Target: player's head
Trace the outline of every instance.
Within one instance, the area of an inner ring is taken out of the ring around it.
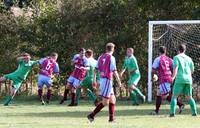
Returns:
[[[88,49],[85,54],[87,58],[93,57],[93,51],[90,49]]]
[[[79,50],[79,54],[81,58],[85,56],[85,54],[86,50],[84,48],[80,48]]]
[[[114,52],[115,44],[114,44],[110,42],[111,43],[107,43],[106,46],[106,51],[110,53],[113,53]]]
[[[160,54],[166,54],[166,47],[164,46],[160,46],[159,50]]]
[[[184,53],[186,50],[186,45],[184,44],[182,44],[178,46],[178,49],[179,53]]]
[[[58,53],[54,52],[50,54],[50,57],[56,61],[58,57]]]
[[[129,56],[129,57],[133,55],[134,51],[134,49],[132,48],[127,48],[127,56]]]
[[[26,62],[30,61],[31,58],[30,54],[29,54],[25,52],[23,53],[21,53],[21,55],[24,59],[25,63]]]

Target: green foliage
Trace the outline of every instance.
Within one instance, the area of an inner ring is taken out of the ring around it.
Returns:
[[[147,26],[148,20],[171,20],[199,18],[198,8],[200,4],[198,0],[191,1],[185,0],[177,0],[173,1],[169,0],[164,1],[160,0],[84,0],[51,0],[49,1],[41,0],[29,1],[30,5],[33,9],[34,14],[32,18],[24,17],[14,17],[10,12],[0,11],[0,43],[1,47],[0,54],[1,59],[0,64],[0,73],[7,73],[12,71],[16,67],[14,62],[15,58],[20,52],[25,51],[29,52],[36,59],[43,57],[54,51],[59,53],[59,62],[63,77],[71,72],[70,61],[73,54],[77,53],[77,50],[81,47],[89,48],[93,49],[97,57],[100,53],[104,51],[105,44],[110,41],[115,43],[117,45],[115,55],[116,56],[119,69],[121,68],[122,62],[125,55],[125,51],[127,47],[131,47],[135,48],[135,56],[137,57],[141,72],[142,72],[142,79],[140,83],[146,90],[147,80],[147,43]]]

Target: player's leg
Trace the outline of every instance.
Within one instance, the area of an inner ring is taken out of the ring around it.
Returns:
[[[128,82],[128,86],[130,95],[130,99],[131,99],[133,105],[139,105],[138,101],[137,100],[137,95],[136,94],[131,87],[134,82],[134,80],[130,78]]]
[[[76,99],[76,90],[81,87],[80,86],[81,81],[75,78],[73,78],[74,80],[73,84],[72,82],[71,93],[71,103],[67,106],[77,106]]]
[[[170,117],[174,117],[175,115],[176,108],[177,102],[177,97],[182,93],[184,88],[183,89],[183,85],[182,85],[175,83],[173,88],[172,99],[171,97],[170,108]]]
[[[184,93],[187,99],[191,109],[192,116],[197,116],[197,110],[196,103],[192,96],[192,86],[188,84],[186,84],[184,89]]]
[[[115,119],[115,107],[116,99],[114,93],[112,96],[111,94],[109,105],[109,122],[113,122]]]
[[[81,85],[78,89],[77,87],[76,94],[76,104],[78,105],[80,103],[81,91],[82,86]]]
[[[16,94],[16,93],[20,87],[22,83],[22,81],[18,80],[20,81],[15,81],[17,80],[13,81],[13,86],[12,84],[10,95],[9,95],[4,103],[4,106],[8,106],[14,98]]]
[[[130,89],[129,88],[130,92],[129,90],[130,94],[130,98],[132,102],[132,105],[139,105],[138,101],[137,100],[137,96],[135,92]]]
[[[142,99],[144,103],[146,99],[146,98],[140,90],[140,89],[136,87],[140,79],[140,77],[132,76],[131,77],[128,83],[130,84],[130,89],[131,93],[132,91],[136,93],[136,95],[139,95]]]
[[[110,97],[113,91],[112,85],[112,81],[108,79],[104,78],[100,80],[100,95],[101,95],[103,99],[101,100],[103,101],[99,103],[93,111],[93,112],[90,113],[87,117],[90,122],[94,121],[94,119],[95,115],[101,111],[104,107],[105,106],[109,105],[110,99]]]
[[[52,92],[52,86],[51,88],[52,84],[52,79],[48,77],[47,76],[45,83],[45,84],[47,87],[47,96],[46,94],[47,98],[47,102],[46,100],[47,104],[49,104],[51,98]]]
[[[70,76],[67,80],[67,85],[66,83],[65,88],[62,100],[61,99],[60,104],[61,104],[65,103],[63,102],[67,100],[67,96],[69,93],[71,86],[71,85],[74,81],[73,77]]]
[[[44,78],[41,76],[43,75],[39,75],[38,78],[38,84],[37,82],[38,88],[38,96],[40,101],[42,105],[45,105],[45,103],[43,99],[43,90],[44,80],[43,82]]]

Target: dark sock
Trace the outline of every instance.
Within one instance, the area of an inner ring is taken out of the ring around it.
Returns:
[[[171,96],[167,96],[166,100],[170,103],[171,101]]]
[[[90,115],[90,116],[94,118],[95,115],[102,110],[104,106],[103,103],[99,103],[94,110]]]
[[[49,101],[51,97],[51,94],[52,90],[50,89],[48,89],[47,94],[47,101]]]
[[[115,112],[115,104],[111,103],[109,103],[109,121],[113,121],[114,120]]]
[[[182,101],[182,100],[177,98],[177,104],[180,108],[183,104],[184,105]]]
[[[71,93],[71,104],[74,104],[75,103],[76,93]]]
[[[38,89],[38,93],[39,99],[41,102],[43,99],[42,95],[43,91],[42,89]]]
[[[155,112],[158,113],[159,111],[160,106],[162,102],[162,97],[161,96],[157,96],[156,103],[156,108]]]
[[[65,89],[63,99],[63,101],[67,100],[67,96],[69,92],[69,89]]]

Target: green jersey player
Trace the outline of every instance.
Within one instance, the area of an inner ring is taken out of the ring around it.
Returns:
[[[31,70],[33,66],[33,65],[37,64],[37,61],[32,61],[30,60],[31,58],[29,54],[27,53],[22,53],[20,57],[17,58],[18,63],[18,67],[17,70],[12,73],[5,75],[4,76],[0,78],[0,82],[2,82],[8,80],[12,80],[13,82],[10,96],[8,96],[8,97],[4,104],[6,106],[11,102],[14,97],[16,93],[20,87],[23,81],[27,78],[28,74]]]
[[[197,111],[196,104],[192,96],[192,74],[194,71],[194,64],[191,58],[185,54],[186,49],[186,45],[182,44],[178,47],[179,52],[178,55],[175,56],[173,60],[173,72],[172,79],[174,82],[174,84],[172,98],[170,105],[170,117],[174,117],[175,115],[176,106],[177,102],[177,96],[181,95],[179,94],[184,94],[186,97],[190,105],[191,110],[192,114],[192,116],[197,116]]]

